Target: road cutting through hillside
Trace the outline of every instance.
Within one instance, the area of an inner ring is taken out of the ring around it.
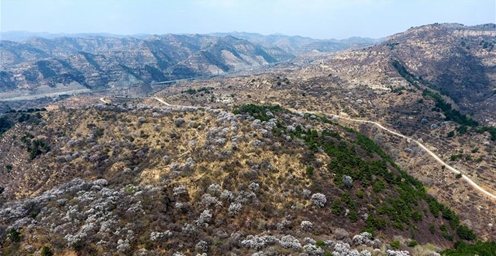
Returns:
[[[348,121],[363,123],[369,123],[374,125],[392,134],[397,136],[414,142],[418,145],[429,154],[438,162],[443,165],[449,170],[453,173],[457,174],[461,174],[463,179],[466,181],[474,188],[485,195],[494,200],[496,200],[496,196],[478,185],[468,177],[458,170],[447,164],[434,153],[421,143],[414,139],[387,128],[376,122],[366,120],[354,119],[333,114],[329,114],[323,113],[329,116],[336,117],[339,119],[350,120]],[[309,112],[315,114],[319,114],[316,112]]]
[[[320,112],[307,111],[306,113],[316,114],[323,114],[329,116],[354,122],[365,123],[369,123],[374,125],[392,134],[397,136],[414,142],[418,145],[430,155],[438,162],[443,165],[454,174],[461,174],[463,179],[469,183],[472,187],[491,199],[496,201],[496,195],[491,193],[483,188],[481,187],[460,171],[447,164],[434,153],[421,143],[414,139],[397,132],[389,129],[383,126],[379,123],[373,121],[354,119],[333,114],[322,113]],[[156,100],[163,104],[169,106],[173,106],[158,97],[152,97]],[[306,112],[302,112],[292,109],[288,109],[293,112],[300,113],[304,113]]]
[[[109,104],[112,102],[110,102],[106,100],[105,101],[105,97],[102,97],[98,99],[103,102],[105,104]]]
[[[161,99],[157,97],[155,97],[153,98],[160,102],[168,106],[172,106],[171,105]]]

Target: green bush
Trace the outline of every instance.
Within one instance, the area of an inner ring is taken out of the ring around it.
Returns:
[[[4,117],[0,117],[0,136],[6,131],[12,127],[13,125],[13,123],[8,120],[8,119]]]
[[[10,228],[12,229],[9,229],[7,236],[12,242],[20,242],[22,237],[21,238],[21,233],[16,229],[14,228]]]
[[[353,208],[349,213],[349,218],[352,223],[354,223],[358,221],[358,217],[356,212]]]
[[[430,226],[429,224],[429,230],[431,234],[434,234],[435,232],[435,226],[431,224]]]
[[[397,240],[395,240],[391,242],[390,245],[392,248],[396,249],[400,249],[400,242]]]
[[[496,256],[496,242],[492,241],[494,242],[478,242],[474,244],[467,244],[463,242],[457,242],[455,245],[455,249],[450,249],[446,250],[441,253],[442,255],[451,256],[464,256],[469,255],[492,256]]]
[[[319,247],[324,247],[325,245],[324,241],[322,240],[317,240],[316,242],[316,246]]]
[[[377,193],[383,190],[384,188],[385,190],[385,183],[381,180],[377,182],[373,185],[373,191]]]
[[[422,92],[424,96],[428,96],[434,99],[436,103],[436,108],[441,109],[446,117],[446,120],[451,121],[453,121],[462,125],[467,126],[475,127],[479,125],[477,121],[474,120],[469,116],[461,114],[458,110],[452,109],[452,105],[444,100],[441,95],[440,95],[426,89]],[[462,128],[463,131],[466,128]]]
[[[419,222],[423,219],[423,215],[419,212],[418,211],[414,211],[412,214],[412,219],[417,222]]]
[[[41,255],[44,256],[50,256],[54,255],[54,253],[51,248],[47,246],[43,246],[41,250]]]
[[[471,230],[467,227],[463,225],[460,225],[456,230],[457,235],[462,239],[465,240],[475,240],[476,238],[476,236],[472,230]]]
[[[364,192],[361,190],[357,190],[359,191],[355,191],[357,192],[355,193],[357,197],[362,198],[364,197]]]
[[[337,215],[342,213],[342,209],[341,202],[339,199],[335,199],[337,200],[334,200],[331,207],[332,209],[332,213]]]
[[[267,116],[266,113],[269,109],[272,113],[279,112],[285,110],[278,105],[272,106],[274,105],[260,106],[253,104],[247,104],[236,108],[233,112],[235,114],[248,114],[259,120],[264,121],[269,121],[272,117]]]
[[[408,243],[408,247],[416,247],[414,246],[418,245],[417,241],[413,240]]]
[[[306,175],[309,176],[313,176],[314,172],[314,167],[310,166],[309,165],[306,169]]]

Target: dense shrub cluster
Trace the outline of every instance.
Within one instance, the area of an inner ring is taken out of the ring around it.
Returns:
[[[443,112],[446,117],[446,120],[453,121],[462,125],[466,125],[468,126],[475,127],[479,125],[478,122],[470,118],[469,116],[461,114],[458,110],[453,109],[451,104],[446,102],[442,97],[442,96],[427,89],[426,88],[423,92],[423,96],[428,96],[434,99],[435,101],[435,107],[439,110]]]
[[[373,238],[373,231],[412,228],[430,212],[448,224],[441,231],[445,237],[471,239],[473,232],[461,225],[453,212],[425,194],[422,184],[400,170],[374,142],[359,133],[333,125],[311,125],[331,122],[315,115],[292,115],[279,107],[260,107],[254,106],[239,107],[239,115],[212,109],[203,110],[201,117],[183,114],[168,116],[169,129],[163,124],[153,124],[149,118],[164,118],[168,111],[184,111],[178,108],[166,110],[146,107],[100,106],[103,110],[132,111],[142,107],[146,115],[123,121],[146,132],[154,139],[150,131],[161,133],[155,145],[138,147],[136,141],[154,142],[129,127],[118,127],[126,136],[126,141],[120,142],[110,136],[111,130],[102,128],[101,124],[86,124],[89,135],[64,138],[60,135],[64,149],[56,161],[72,169],[71,161],[79,158],[100,169],[98,178],[109,174],[108,170],[117,173],[111,180],[98,179],[93,182],[76,179],[30,199],[7,203],[0,211],[0,226],[5,234],[10,228],[26,249],[22,248],[26,254],[42,249],[27,247],[31,241],[48,244],[56,255],[62,248],[93,255],[103,251],[111,251],[127,255],[158,251],[165,252],[209,254],[215,255],[231,251],[239,255],[258,251],[254,255],[275,255],[299,253],[310,255],[371,255],[372,248],[379,249],[384,242]],[[297,151],[302,157],[290,163],[301,164],[302,170],[281,170],[281,165],[269,158],[259,159],[259,154],[275,153],[282,158]],[[320,215],[338,219],[342,228],[350,223],[356,231],[366,227],[369,231],[351,237],[349,233],[330,224],[319,222]],[[181,137],[189,137],[176,144],[183,149],[167,148]],[[152,176],[158,180],[148,179],[146,171],[140,172],[142,168],[153,169]],[[257,158],[251,160],[242,149],[253,150]],[[316,158],[317,153],[330,161],[326,163]],[[174,142],[167,144],[159,142],[163,137]],[[50,233],[50,240],[43,238],[39,233]],[[126,166],[113,165],[116,158]],[[114,112],[108,112],[104,118],[113,118]],[[5,238],[9,246],[15,241]],[[203,131],[205,142],[198,136]],[[309,166],[313,175],[306,175]],[[325,233],[332,237],[320,236]],[[25,139],[32,141],[34,136]],[[390,255],[402,255],[395,252]]]
[[[273,113],[278,112],[282,112],[284,109],[278,105],[274,106],[260,106],[252,104],[247,104],[249,105],[243,105],[237,108],[232,112],[235,114],[248,114],[259,120],[264,121],[268,121],[273,117]]]
[[[423,184],[399,168],[392,160],[373,140],[362,134],[349,129],[344,129],[356,138],[353,144],[343,140],[338,133],[324,129],[320,132],[310,129],[304,129],[299,125],[287,125],[279,124],[275,129],[275,134],[283,134],[288,133],[293,137],[303,140],[311,151],[323,151],[332,158],[327,167],[334,175],[334,183],[344,188],[353,186],[353,181],[359,182],[359,187],[366,189],[371,188],[376,193],[387,193],[388,197],[386,201],[377,205],[372,214],[365,214],[367,228],[371,231],[379,229],[384,229],[389,226],[401,230],[411,226],[420,221],[424,218],[424,214],[416,209],[421,201],[425,201],[429,206],[433,215],[437,217],[436,209],[443,213],[442,217],[449,223],[452,231],[442,231],[445,238],[452,240],[455,231],[459,226],[459,220],[455,213],[426,194]],[[334,214],[343,214],[346,206],[346,213],[353,223],[359,219],[357,215],[358,207],[355,202],[356,197],[363,198],[363,193],[353,195],[345,193],[340,199],[332,201],[332,210]],[[260,115],[266,109],[250,105],[239,108],[245,112]],[[312,196],[311,201],[320,207],[325,206],[325,195],[319,193]],[[471,239],[463,226],[457,236],[461,239]],[[372,196],[371,200],[377,200]]]
[[[442,255],[451,256],[460,256],[473,255],[496,256],[496,242],[478,242],[474,244],[467,244],[463,242],[459,242],[455,244],[455,249],[449,249],[442,252]]]

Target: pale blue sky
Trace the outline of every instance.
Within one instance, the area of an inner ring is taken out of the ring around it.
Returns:
[[[336,38],[340,39],[355,36],[379,38],[406,30],[411,27],[438,22],[454,22],[470,25],[489,23],[496,23],[496,0],[159,0],[0,0],[1,14],[0,31],[22,30],[36,32],[67,33],[105,32],[117,34],[131,34],[146,33],[150,34],[230,32],[234,31],[255,32],[263,34],[283,33],[289,35],[299,35],[317,38]]]

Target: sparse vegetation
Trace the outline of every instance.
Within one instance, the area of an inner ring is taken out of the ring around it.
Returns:
[[[270,72],[236,76],[218,76],[211,81],[207,77],[212,66],[202,66],[206,75],[196,80],[180,79],[196,70],[185,61],[177,66],[160,52],[160,40],[149,40],[148,45],[154,46],[152,62],[139,69],[132,67],[133,60],[116,69],[142,80],[166,81],[180,76],[170,84],[154,82],[153,87],[168,87],[157,94],[172,105],[160,103],[151,98],[138,99],[108,98],[112,103],[84,107],[84,96],[79,104],[69,99],[51,106],[50,111],[42,113],[33,109],[11,112],[0,118],[0,133],[6,132],[0,162],[1,188],[0,205],[0,254],[70,254],[95,255],[105,251],[126,255],[145,253],[172,254],[249,254],[370,255],[357,250],[365,249],[375,254],[391,254],[384,249],[406,249],[433,241],[444,246],[456,241],[458,253],[467,245],[460,240],[477,241],[476,233],[489,238],[491,216],[483,216],[491,205],[467,189],[465,182],[430,157],[415,142],[420,141],[445,160],[457,161],[453,168],[464,165],[482,186],[487,186],[492,179],[494,145],[487,140],[487,134],[496,141],[496,128],[478,126],[483,112],[489,121],[494,119],[480,101],[481,113],[471,106],[471,99],[490,97],[492,93],[482,88],[486,81],[479,80],[481,67],[460,69],[457,64],[470,62],[466,55],[480,63],[474,52],[492,49],[492,44],[480,39],[462,39],[462,46],[473,50],[465,51],[456,39],[456,47],[441,51],[417,43],[415,36],[424,35],[428,38],[437,33],[418,33],[414,32],[395,39],[366,49],[339,53],[330,58],[323,54],[315,54],[316,59],[305,65],[307,57],[297,58],[294,63],[279,63],[270,68]],[[45,67],[19,72],[19,77],[33,84],[43,76],[51,77],[50,70],[60,65],[48,60]],[[233,67],[216,53],[227,44],[214,44],[215,52],[206,51],[197,56],[225,71]],[[411,138],[406,139],[388,135],[368,123],[347,122],[345,115],[355,119],[374,120]],[[89,64],[103,74],[108,71],[97,57],[83,53]],[[439,63],[424,62],[417,53],[428,50],[440,59]],[[453,211],[429,194],[448,201],[463,217],[462,221]],[[451,95],[466,115],[462,114],[445,95]],[[14,226],[19,238],[16,243],[8,232]],[[454,96],[467,91],[466,101],[460,101]],[[462,55],[450,59],[446,53],[461,51]],[[2,72],[2,81],[10,81],[8,72]],[[438,94],[429,82],[441,84]],[[375,63],[389,63],[393,66],[378,68]],[[470,89],[451,90],[446,84]],[[288,105],[292,112],[272,104]],[[233,48],[228,50],[237,58],[241,56]],[[424,104],[436,104],[433,112]],[[262,49],[256,49],[263,56],[269,56]],[[393,93],[383,91],[385,83]],[[380,248],[381,252],[372,252],[372,248]],[[445,41],[434,41],[445,47]],[[433,89],[422,91],[424,85]],[[371,232],[355,234],[359,230]],[[244,103],[269,104],[264,106]]]

